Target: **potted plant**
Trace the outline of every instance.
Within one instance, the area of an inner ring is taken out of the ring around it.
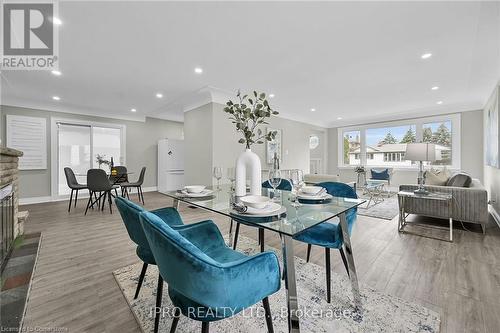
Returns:
[[[253,90],[253,97],[249,97],[249,94],[242,95],[239,89],[237,94],[238,102],[229,101],[223,111],[229,114],[229,118],[235,126],[237,132],[243,135],[237,142],[245,145],[246,150],[238,158],[236,166],[236,196],[242,196],[246,194],[246,172],[248,167],[251,174],[251,183],[250,192],[254,195],[261,195],[261,165],[259,157],[251,151],[252,144],[262,144],[266,141],[271,141],[275,139],[277,131],[272,131],[266,134],[262,130],[260,126],[268,124],[267,119],[274,115],[278,115],[280,112],[273,110],[268,101],[265,93],[259,93]]]
[[[102,164],[110,166],[110,161],[105,158],[106,155],[104,155],[96,154],[96,161],[100,170]]]

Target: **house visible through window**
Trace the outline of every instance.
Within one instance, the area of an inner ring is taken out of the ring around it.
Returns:
[[[459,115],[452,115],[393,122],[385,124],[367,125],[339,130],[339,137],[343,138],[342,146],[339,145],[339,154],[343,157],[340,166],[356,165],[398,167],[415,167],[415,161],[405,160],[406,147],[408,143],[425,142],[436,144],[436,161],[431,164],[436,165],[458,166],[460,162],[452,152],[458,150],[459,140]]]

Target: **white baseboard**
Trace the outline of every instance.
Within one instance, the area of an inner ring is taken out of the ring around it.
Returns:
[[[500,227],[500,215],[491,205],[490,207],[490,212],[498,226]]]
[[[35,197],[21,198],[19,200],[19,205],[26,205],[42,203],[50,202],[65,201],[69,199],[69,195],[65,195],[67,196],[56,196],[58,197],[44,196]],[[152,192],[157,191],[157,186],[153,186],[151,187],[144,187],[142,188],[143,192]],[[83,194],[83,193],[77,198],[88,198],[88,193]],[[129,193],[137,193],[137,189],[131,189]]]

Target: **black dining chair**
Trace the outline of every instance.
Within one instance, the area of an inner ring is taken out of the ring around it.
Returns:
[[[143,203],[144,205],[144,198],[142,190],[142,185],[144,181],[145,171],[146,173],[146,167],[142,167],[138,181],[134,182],[128,182],[119,184],[122,188],[122,196],[128,196],[126,197],[130,199],[129,194],[129,189],[132,188],[136,188],[137,190],[139,201]]]
[[[112,215],[112,201],[111,197],[115,196],[110,192],[116,188],[110,181],[105,171],[101,169],[89,169],[87,172],[87,187],[89,191],[89,198],[85,212],[85,216],[90,207],[92,207],[96,204],[103,211],[107,199],[109,203],[110,212]],[[102,207],[100,207],[101,200],[102,198]],[[96,198],[97,194],[100,195]]]
[[[70,212],[71,207],[73,198],[73,194],[75,191],[74,206],[75,207],[76,207],[78,196],[78,191],[81,190],[87,189],[87,186],[84,184],[79,184],[74,173],[72,169],[68,167],[65,167],[64,170],[65,175],[68,187],[71,189],[70,199],[68,208],[68,212]]]
[[[120,185],[123,183],[128,183],[128,172],[126,167],[124,166],[114,166],[111,171],[111,174],[110,173],[109,179],[113,185]],[[121,194],[123,198],[123,189],[124,188],[121,188]],[[113,168],[116,172],[115,176],[112,173],[113,173]],[[115,195],[117,195],[116,189],[115,191]]]

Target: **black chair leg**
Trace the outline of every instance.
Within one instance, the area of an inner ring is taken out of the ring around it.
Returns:
[[[231,219],[230,227],[229,232],[230,234],[232,232],[233,226],[233,220]]]
[[[307,252],[306,262],[309,262],[310,258],[310,257],[312,246],[313,245],[309,244],[308,243]]]
[[[260,251],[263,252],[264,252],[264,230],[263,228],[259,228],[260,247]]]
[[[170,332],[171,333],[175,333],[176,328],[179,320],[180,314],[180,309],[177,307],[175,307],[174,312],[174,316],[171,327]]]
[[[162,298],[163,280],[160,274],[159,273],[158,280],[157,290],[156,301],[155,317],[154,328],[154,333],[158,332],[159,323],[161,311]]]
[[[350,276],[349,271],[349,270],[346,257],[342,247],[338,249],[340,250],[339,251],[345,268],[347,272],[348,276]]]
[[[110,214],[112,214],[112,196],[111,191],[108,191],[107,194],[109,204]]]
[[[145,274],[147,270],[148,265],[147,263],[143,263],[143,266],[140,274],[138,283],[134,297],[134,299],[137,299],[140,290],[145,276]]]
[[[269,333],[274,333],[273,325],[272,321],[272,317],[268,299],[267,297],[262,300],[262,301],[265,312],[265,316],[268,332]]]
[[[144,195],[142,190],[142,186],[140,186],[139,189],[141,194],[143,206],[145,204]]]
[[[77,189],[78,190],[74,190],[76,191],[75,194],[74,207],[76,207],[78,196],[78,194],[79,190]]]
[[[73,195],[73,191],[75,190],[71,189],[70,199],[69,201],[68,212],[70,212],[72,201]]]
[[[239,231],[240,225],[240,223],[237,223],[236,226],[235,237],[234,239],[233,250],[236,250],[238,238]]]
[[[115,190],[115,196],[118,197],[117,189],[115,187],[114,192]]]
[[[92,200],[92,194],[94,193],[90,192],[89,191],[90,196],[89,194],[89,198],[86,208],[84,216],[85,215],[86,215],[89,208],[91,204]]]
[[[128,200],[130,200],[129,191],[127,187],[126,189],[126,193],[125,191]]]
[[[326,274],[326,280],[327,298],[327,302],[330,303],[331,301],[331,276],[330,257],[330,250],[329,248],[325,248]]]
[[[202,322],[202,333],[209,333],[209,322]]]

